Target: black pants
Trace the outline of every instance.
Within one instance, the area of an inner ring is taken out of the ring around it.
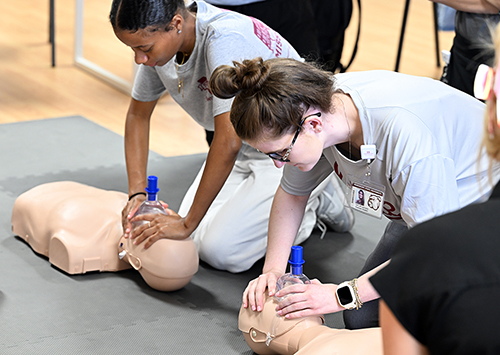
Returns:
[[[360,276],[385,262],[390,259],[393,250],[400,238],[408,229],[405,225],[397,224],[399,223],[389,222],[382,237],[373,251],[367,259],[359,275]],[[379,300],[374,300],[363,304],[364,305],[358,310],[347,310],[343,312],[344,323],[347,329],[359,329],[379,326]]]

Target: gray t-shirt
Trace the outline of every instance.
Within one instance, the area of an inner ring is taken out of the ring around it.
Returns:
[[[377,151],[376,158],[371,164],[371,174],[370,181],[385,187],[385,199],[382,213],[389,219],[412,226],[435,217],[458,209],[469,204],[488,197],[491,191],[487,175],[489,160],[485,153],[479,160],[485,105],[478,100],[437,80],[387,71],[349,72],[336,75],[338,86],[352,98],[359,113],[363,131],[364,144],[375,144]],[[354,179],[362,181],[367,170],[367,160],[352,161],[345,156],[333,145],[325,149],[322,158],[311,171],[303,172],[293,166],[286,165],[281,184],[285,191],[294,195],[306,195],[333,170],[346,185],[350,186]],[[493,171],[493,183],[499,180],[498,163]]]
[[[164,66],[156,67],[140,66],[136,76],[132,93],[132,97],[139,101],[152,101],[157,99],[166,91],[196,121],[207,130],[214,131],[214,117],[229,111],[233,100],[222,100],[213,96],[209,90],[209,80],[212,73],[218,66],[257,57],[268,59],[276,57],[289,57],[297,59],[301,59],[291,45],[276,32],[258,20],[230,11],[223,10],[202,1],[194,1],[197,6],[196,23],[196,42],[192,53],[188,61],[182,65],[176,65],[175,56]],[[183,81],[182,88],[179,93],[179,81]]]

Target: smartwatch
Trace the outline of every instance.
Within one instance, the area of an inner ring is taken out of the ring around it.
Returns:
[[[348,310],[352,309],[357,308],[357,299],[355,291],[352,286],[350,281],[345,281],[338,285],[336,292],[336,296],[339,303],[343,308]]]

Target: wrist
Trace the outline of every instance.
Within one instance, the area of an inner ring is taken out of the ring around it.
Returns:
[[[335,293],[337,301],[342,308],[349,310],[354,309],[358,310],[363,304],[360,297],[358,287],[358,280],[356,277],[355,279],[348,281],[343,282],[337,286]]]
[[[140,191],[138,192],[136,192],[129,195],[128,200],[129,201],[130,201],[134,198],[138,196],[142,196],[146,197],[147,196],[146,192]]]
[[[278,269],[271,269],[263,268],[262,274],[266,274],[271,273],[275,275],[278,278],[285,273]]]
[[[196,219],[192,218],[191,213],[191,211],[189,211],[187,215],[185,217],[181,217],[184,227],[188,234],[188,236],[197,228],[201,220]]]

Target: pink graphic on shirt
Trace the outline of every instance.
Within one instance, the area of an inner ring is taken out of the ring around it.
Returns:
[[[338,163],[336,161],[334,164],[334,170],[337,175],[340,179],[341,180],[343,180],[343,174],[340,172]]]
[[[251,18],[254,26],[254,32],[257,37],[273,52],[276,57],[278,57],[282,54],[283,48],[283,44],[281,36],[261,22],[257,19]]]
[[[207,93],[206,99],[207,101],[211,101],[213,97],[212,98],[212,94],[209,88],[209,82],[207,78],[205,77],[203,77],[198,80],[198,87],[203,93],[203,91],[207,91],[208,95]]]
[[[401,220],[402,218],[401,214],[397,211],[395,206],[389,202],[384,200],[383,213],[387,218],[394,220]]]
[[[202,91],[209,90],[209,82],[207,78],[205,77],[203,77],[198,80],[199,86],[198,84],[198,88]]]

